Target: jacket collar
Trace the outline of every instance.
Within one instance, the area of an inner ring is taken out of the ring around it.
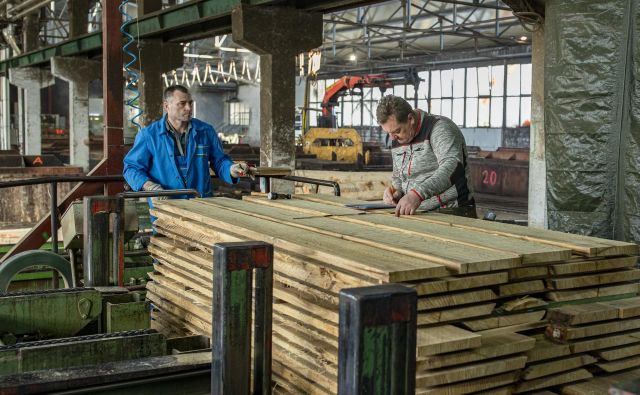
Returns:
[[[164,113],[160,121],[161,122],[160,129],[160,134],[169,134],[170,131],[167,128],[167,113]],[[198,129],[196,125],[196,122],[194,122],[195,118],[192,118],[190,122],[189,135],[193,133],[197,134],[199,130]]]

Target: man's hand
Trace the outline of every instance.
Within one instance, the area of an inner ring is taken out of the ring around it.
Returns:
[[[251,177],[253,180],[255,177],[255,167],[248,164],[244,162],[240,162],[232,165],[230,169],[230,174],[233,178],[237,178],[247,176]]]
[[[146,191],[162,191],[165,189],[160,185],[151,181],[147,181],[143,186],[143,190]],[[155,197],[151,198],[153,202],[160,200],[164,200],[168,199],[168,196],[157,196],[159,197]]]
[[[421,204],[422,200],[417,194],[410,191],[409,193],[408,193],[399,200],[396,206],[395,214],[398,218],[401,215],[413,215]]]
[[[402,192],[398,191],[392,186],[385,188],[385,190],[383,196],[383,200],[385,204],[393,204],[393,205],[397,204],[400,199],[401,199],[403,195]]]

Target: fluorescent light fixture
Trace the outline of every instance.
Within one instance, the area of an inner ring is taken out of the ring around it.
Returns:
[[[190,58],[209,59],[214,59],[214,56],[210,55],[191,54],[184,54],[184,57]]]
[[[521,36],[520,39],[522,41],[527,41],[528,39],[528,37],[526,36]]]

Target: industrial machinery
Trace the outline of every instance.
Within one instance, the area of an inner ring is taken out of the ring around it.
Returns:
[[[361,76],[343,76],[328,88],[325,93],[322,104],[322,113],[318,118],[319,127],[308,129],[303,138],[303,153],[316,155],[317,159],[350,163],[354,163],[358,167],[369,163],[368,151],[365,152],[363,141],[359,133],[353,128],[336,128],[336,118],[333,112],[334,107],[338,105],[338,99],[346,94],[355,95],[362,95],[362,88],[369,87],[379,88],[383,94],[386,89],[393,87],[393,80],[385,74],[373,74]]]

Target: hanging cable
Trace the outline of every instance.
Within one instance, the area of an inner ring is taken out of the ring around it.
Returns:
[[[137,84],[140,78],[139,74],[132,68],[138,61],[138,56],[128,48],[135,43],[135,38],[125,29],[132,23],[133,19],[125,10],[130,0],[121,0],[119,10],[124,19],[124,20],[119,30],[126,39],[126,41],[122,48],[123,52],[130,57],[130,61],[125,64],[124,69],[128,77],[125,89],[131,92],[134,96],[126,101],[126,105],[137,111],[130,119],[131,123],[137,127],[138,131],[141,129],[141,125],[136,121],[143,113],[143,109],[136,104],[140,96],[140,92],[137,88]]]

